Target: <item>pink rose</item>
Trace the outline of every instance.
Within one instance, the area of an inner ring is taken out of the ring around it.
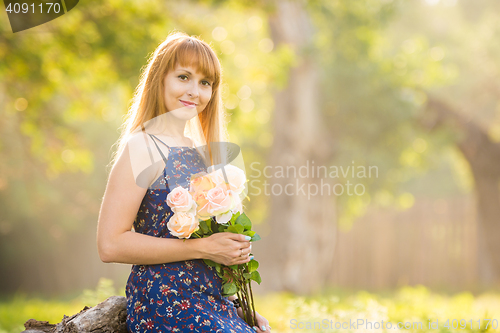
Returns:
[[[171,216],[167,225],[168,230],[170,231],[172,235],[181,238],[189,238],[193,232],[197,230],[199,226],[199,222],[192,213],[179,212]]]
[[[207,202],[208,200],[207,212],[212,215],[215,215],[218,223],[227,223],[230,219],[232,215],[231,211],[234,207],[236,203],[231,190],[227,189],[227,185],[223,184],[208,191],[206,196]]]
[[[196,208],[196,204],[188,190],[187,190],[181,186],[178,186],[170,192],[167,196],[167,205],[171,208],[174,213],[183,212],[188,212],[195,213]]]

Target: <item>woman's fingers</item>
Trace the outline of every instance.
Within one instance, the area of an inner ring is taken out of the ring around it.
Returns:
[[[248,256],[250,255],[252,247],[248,236],[243,235],[239,234],[228,233],[227,237],[235,241],[236,241],[236,251],[232,252],[234,261],[239,264],[242,263],[247,262],[249,261]]]
[[[269,324],[268,320],[257,312],[256,313],[256,322],[258,326],[254,326],[254,330],[258,332],[264,332],[268,333],[271,331],[271,327]]]
[[[250,255],[250,250],[241,250],[240,252],[244,253],[243,254],[242,256],[240,255],[233,258],[233,264],[241,264],[246,263],[253,259],[253,256]]]
[[[257,332],[265,332],[267,333],[271,331],[271,327],[268,324],[264,325],[261,323],[260,322],[257,330]]]
[[[222,234],[226,234],[227,237],[240,242],[249,242],[251,238],[250,236],[246,236],[241,234],[238,234],[230,232],[225,232]]]
[[[236,249],[243,249],[247,248],[251,246],[250,239],[250,237],[241,234],[237,234],[229,232],[222,232],[224,233],[220,233],[221,237],[225,237],[226,239],[231,241],[232,246]]]
[[[252,248],[248,236],[227,232],[222,233],[218,233],[211,235],[214,245],[209,247],[212,249],[213,261],[226,265],[242,264],[250,261],[250,255]]]
[[[240,252],[237,252],[235,256],[237,257],[241,257],[248,256],[251,252],[251,245],[247,246],[249,247],[240,248],[239,251]]]

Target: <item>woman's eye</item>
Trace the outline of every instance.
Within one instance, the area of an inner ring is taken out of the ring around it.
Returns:
[[[208,84],[205,85],[210,86],[211,85],[210,82],[206,81],[202,81]]]
[[[186,77],[187,79],[187,76],[185,75],[180,75],[177,77],[181,78]]]

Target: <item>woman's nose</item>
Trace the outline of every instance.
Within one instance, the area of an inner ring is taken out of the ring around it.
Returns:
[[[196,82],[194,81],[191,82],[193,83],[189,86],[188,91],[188,95],[193,98],[198,98],[198,94],[199,94],[198,90],[198,86]]]

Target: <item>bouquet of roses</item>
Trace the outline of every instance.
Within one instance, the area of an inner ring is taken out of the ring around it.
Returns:
[[[186,239],[191,237],[198,238],[208,237],[216,232],[231,232],[245,235],[251,237],[251,241],[259,240],[260,236],[251,230],[252,225],[250,220],[243,211],[241,195],[244,193],[247,180],[244,171],[232,165],[227,165],[222,168],[209,173],[201,174],[192,177],[189,190],[181,186],[175,188],[167,195],[167,203],[174,214],[167,223],[167,227],[173,236]],[[252,259],[249,263],[228,266],[204,259],[206,264],[215,268],[218,274],[223,280],[222,295],[227,297],[237,293],[245,320],[251,327],[256,326],[254,305],[251,284],[251,279],[261,284],[261,278],[257,269],[259,265],[257,261]]]

